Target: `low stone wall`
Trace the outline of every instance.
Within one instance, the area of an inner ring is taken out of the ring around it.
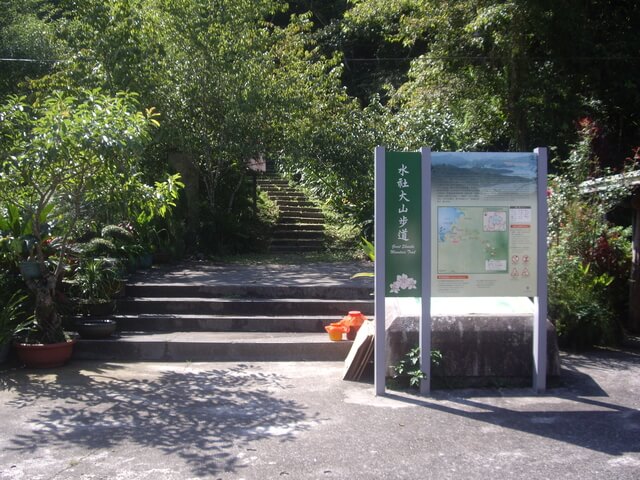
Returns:
[[[437,386],[462,387],[481,386],[522,386],[531,385],[533,372],[533,356],[532,352],[533,330],[533,314],[480,314],[433,316],[432,321],[432,350],[439,350],[443,357],[440,365],[432,367],[432,385]],[[393,376],[392,366],[397,364],[410,349],[418,345],[419,316],[395,316],[387,325],[387,355],[388,375]],[[555,327],[547,321],[547,338],[548,346],[547,365],[548,379],[552,381],[560,375],[560,364]]]

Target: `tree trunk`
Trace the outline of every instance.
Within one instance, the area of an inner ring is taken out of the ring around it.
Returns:
[[[35,295],[35,310],[34,315],[39,328],[37,340],[43,343],[57,343],[65,340],[61,319],[58,313],[55,300],[55,295],[56,277],[52,274],[47,272],[41,279],[32,280],[26,281],[29,288]]]

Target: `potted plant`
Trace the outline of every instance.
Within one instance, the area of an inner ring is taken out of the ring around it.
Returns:
[[[114,334],[118,323],[112,318],[98,318],[107,316],[114,312],[116,305],[115,297],[121,288],[122,280],[120,276],[121,270],[117,261],[111,258],[88,258],[81,261],[73,276],[71,292],[75,296],[83,316],[76,321],[75,327],[82,338],[89,339],[104,338]]]
[[[72,281],[72,292],[81,307],[81,311],[86,315],[101,316],[107,315],[114,312],[115,306],[115,301],[113,298],[120,287],[121,281],[117,267],[107,259],[103,258],[88,258],[81,261],[76,271]]]
[[[13,263],[17,265],[19,271],[24,278],[39,278],[41,275],[40,266],[37,260],[35,253],[37,238],[33,235],[32,224],[29,220],[29,216],[23,212],[14,204],[8,204],[2,210],[2,215],[0,215],[0,235],[2,236],[3,242],[14,257]],[[48,225],[43,222],[43,235],[46,236],[48,232]]]
[[[31,105],[24,97],[10,96],[0,109],[0,204],[17,206],[31,226],[31,232],[35,238],[33,255],[39,265],[41,277],[24,279],[33,296],[35,304],[33,328],[23,333],[22,341],[17,344],[19,352],[23,346],[41,346],[43,351],[55,350],[54,345],[65,351],[64,356],[56,358],[50,365],[58,365],[70,356],[73,342],[64,332],[56,301],[61,278],[67,267],[67,258],[70,246],[88,212],[87,205],[106,191],[115,191],[132,175],[136,167],[136,154],[149,138],[149,126],[157,123],[152,108],[144,113],[138,112],[135,97],[124,92],[110,97],[97,90],[79,90],[43,94]],[[47,256],[45,239],[51,233],[57,240],[55,255]],[[46,366],[45,362],[38,362],[36,366]]]

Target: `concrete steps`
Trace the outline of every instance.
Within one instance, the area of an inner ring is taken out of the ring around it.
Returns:
[[[224,283],[220,284],[191,283],[186,279],[181,282],[173,282],[169,281],[159,283],[133,282],[126,285],[126,293],[128,297],[176,297],[180,298],[191,297],[202,297],[207,298],[220,297],[241,299],[246,298],[282,299],[287,298],[314,299],[337,299],[341,300],[364,299],[370,299],[371,287],[355,285],[284,285],[244,284],[234,283],[228,284]]]
[[[296,208],[286,207],[280,207],[280,215],[282,216],[311,218],[318,219],[324,219],[322,212],[309,209]]]
[[[277,316],[255,315],[214,315],[153,313],[151,314],[132,314],[114,315],[120,331],[127,332],[220,332],[301,332],[314,333],[323,332],[324,326],[336,321],[336,315],[315,315],[307,316],[299,315]]]
[[[295,298],[273,299],[259,299],[245,298],[241,299],[225,298],[176,298],[162,297],[136,298],[132,297],[119,302],[119,311],[129,314],[139,314],[166,313],[180,315],[189,315],[193,314],[204,315],[257,315],[266,311],[271,315],[343,315],[350,310],[368,310],[370,301],[366,300],[340,300]]]
[[[299,228],[294,230],[296,239],[303,240],[307,239],[312,240],[318,239],[318,233],[323,231],[322,230],[302,229]],[[273,239],[289,239],[292,235],[292,230],[286,229],[282,229],[284,230],[279,230],[273,233]]]
[[[269,198],[277,204],[280,213],[277,224],[274,230],[270,251],[280,253],[292,253],[318,251],[324,247],[324,219],[321,210],[312,202],[308,200],[304,193],[289,185],[288,181],[274,175],[265,175],[259,179],[259,188],[266,193]],[[309,228],[312,224],[316,228]]]
[[[297,231],[317,231],[324,232],[324,227],[323,223],[280,223],[279,225],[278,232]]]
[[[324,218],[316,218],[302,214],[300,215],[281,215],[279,219],[277,228],[273,231],[277,231],[284,225],[289,225],[293,224],[297,225],[301,228],[303,228],[307,225],[321,225],[324,227]]]
[[[324,266],[280,265],[263,268],[256,266],[229,267],[198,265],[176,272],[166,269],[153,269],[126,284],[126,297],[119,300],[116,313],[110,317],[118,321],[118,331],[113,337],[102,340],[79,340],[74,351],[74,358],[113,361],[340,361],[346,358],[351,342],[331,342],[323,327],[337,321],[350,310],[359,310],[371,317],[373,313],[372,286],[360,280],[350,280],[347,272],[360,270],[357,265],[352,268]],[[332,270],[339,281],[334,281],[330,277]]]

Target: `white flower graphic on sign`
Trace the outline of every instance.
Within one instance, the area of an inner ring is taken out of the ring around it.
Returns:
[[[416,280],[410,277],[406,274],[402,274],[396,276],[396,281],[390,284],[390,289],[391,293],[395,293],[396,294],[400,292],[400,290],[411,289],[417,289],[417,284]]]

